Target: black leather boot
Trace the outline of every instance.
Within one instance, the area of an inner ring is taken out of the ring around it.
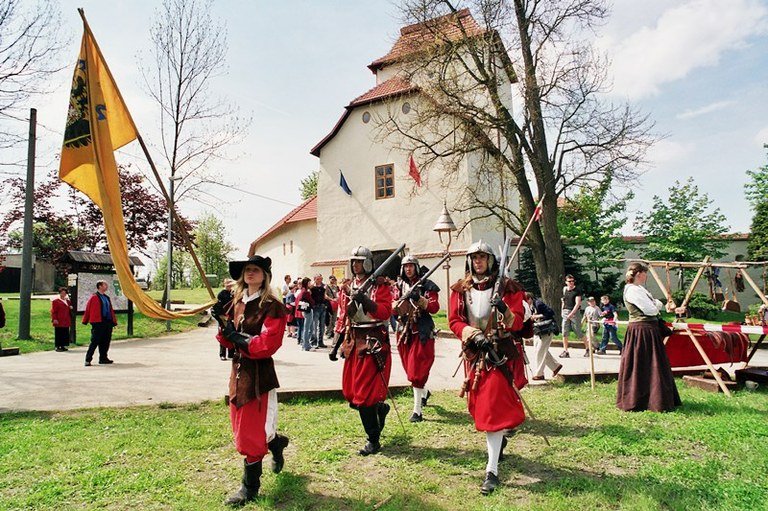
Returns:
[[[364,447],[360,449],[359,454],[365,456],[379,452],[381,447],[379,442],[380,436],[380,430],[379,409],[378,405],[368,407],[359,407],[358,410],[363,426],[367,435],[367,441]]]
[[[502,438],[502,442],[498,460],[498,462],[502,462],[504,459],[504,450],[506,447],[508,443],[506,436],[505,436],[503,437]]]
[[[276,434],[274,438],[268,443],[268,447],[272,455],[272,459],[271,468],[273,473],[277,474],[281,472],[284,465],[284,461],[283,450],[289,445],[289,438],[278,434]]]
[[[390,410],[390,405],[384,402],[382,402],[377,404],[377,412],[379,428],[379,432],[383,431],[385,424],[386,418]]]
[[[260,486],[260,478],[262,474],[262,461],[258,461],[250,464],[244,461],[244,470],[241,487],[238,491],[227,499],[226,504],[234,506],[241,506],[253,500],[257,497]]]
[[[497,475],[490,472],[486,472],[486,477],[481,487],[481,493],[484,495],[489,495],[498,487],[500,483]]]

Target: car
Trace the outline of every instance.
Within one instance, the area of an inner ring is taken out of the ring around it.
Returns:
[[[144,278],[136,278],[136,282],[139,288],[143,290],[147,290],[149,287],[147,280]]]

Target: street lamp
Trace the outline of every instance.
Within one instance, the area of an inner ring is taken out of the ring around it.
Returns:
[[[444,207],[433,229],[438,234],[440,242],[444,247],[444,254],[449,254],[450,247],[452,240],[452,232],[457,230],[457,229],[450,215],[445,202],[444,203]],[[446,271],[446,290],[450,289],[450,256],[446,261],[443,267]],[[445,241],[443,238],[445,233]]]
[[[166,292],[166,309],[170,311],[171,307],[172,270],[173,242],[173,219],[175,188],[175,182],[182,179],[182,176],[176,176],[172,174],[169,178],[169,211],[168,224],[167,257]],[[171,332],[171,323],[169,319],[166,323],[166,331]]]

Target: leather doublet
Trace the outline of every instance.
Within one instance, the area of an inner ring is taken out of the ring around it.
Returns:
[[[260,395],[278,387],[279,383],[272,358],[256,359],[245,357],[237,350],[233,358],[229,387],[230,402],[239,408],[254,399],[259,399]],[[242,332],[254,336],[260,334],[266,317],[277,318],[285,316],[286,312],[284,305],[273,300],[261,307],[258,304],[258,299],[246,304],[240,328]]]

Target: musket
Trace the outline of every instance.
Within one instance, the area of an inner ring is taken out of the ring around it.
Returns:
[[[534,214],[530,218],[525,230],[524,231],[521,236],[513,254],[508,261],[507,266],[511,266],[512,263],[515,259],[526,237],[528,232],[537,216],[535,211],[542,206],[543,200],[547,193],[544,193],[538,203],[534,210]],[[506,268],[504,272],[509,272],[510,268]]]
[[[416,289],[421,289],[428,279],[446,260],[450,259],[450,255],[451,254],[447,253],[437,262],[438,263],[434,266],[419,279],[410,289],[412,291]],[[393,308],[396,309],[405,301],[406,297],[404,296],[398,299]]]
[[[387,259],[382,263],[376,269],[356,291],[360,293],[367,293],[379,277],[384,273],[387,268],[398,256],[405,248],[405,242],[400,247],[393,251]],[[349,334],[349,326],[346,329],[345,335],[340,335],[329,355],[329,358],[332,362],[338,360],[337,354],[340,347],[344,340]],[[349,312],[353,301],[351,298],[347,305],[346,316],[348,323],[350,319]]]

